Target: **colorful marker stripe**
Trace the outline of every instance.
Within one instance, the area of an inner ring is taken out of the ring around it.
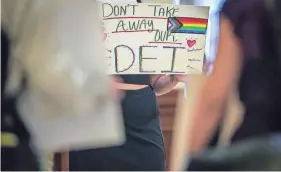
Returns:
[[[201,34],[206,34],[208,19],[194,18],[176,17],[170,17],[172,18],[168,18],[168,29],[166,29],[172,33],[184,33]]]

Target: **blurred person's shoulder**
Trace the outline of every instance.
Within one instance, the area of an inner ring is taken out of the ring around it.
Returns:
[[[265,11],[265,1],[263,0],[222,0],[221,8],[220,11],[227,17],[231,19],[242,19],[239,17],[245,17],[245,15],[261,13]]]
[[[263,0],[224,0],[220,1],[222,2],[222,8],[225,9],[231,10],[232,9],[239,9],[250,10],[259,8],[264,7],[265,1]]]
[[[251,30],[256,30],[255,34],[258,34],[258,30],[262,30],[263,29],[259,27],[262,23],[266,23],[266,21],[268,17],[268,12],[267,12],[265,0],[221,0],[223,1],[220,7],[220,14],[221,14],[229,20],[232,24],[233,25],[235,34],[239,36],[240,37],[244,37],[249,34],[250,34]]]

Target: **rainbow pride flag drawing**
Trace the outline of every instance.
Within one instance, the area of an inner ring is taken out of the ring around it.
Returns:
[[[208,19],[195,18],[183,17],[171,17],[169,18],[168,19],[168,23],[167,30],[171,32],[172,33],[180,33],[197,34],[206,34],[207,29]]]

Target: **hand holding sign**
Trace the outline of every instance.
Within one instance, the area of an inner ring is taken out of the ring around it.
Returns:
[[[178,75],[174,75],[174,79],[178,82],[181,82],[186,83],[188,80],[188,75],[184,74],[176,74]]]

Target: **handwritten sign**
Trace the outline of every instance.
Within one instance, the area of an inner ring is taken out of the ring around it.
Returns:
[[[104,42],[106,49],[106,53],[109,64],[109,73],[114,74],[198,74],[202,73],[206,35],[209,11],[209,7],[202,7],[182,5],[178,6],[165,4],[121,4],[101,3],[102,18],[104,29]]]

